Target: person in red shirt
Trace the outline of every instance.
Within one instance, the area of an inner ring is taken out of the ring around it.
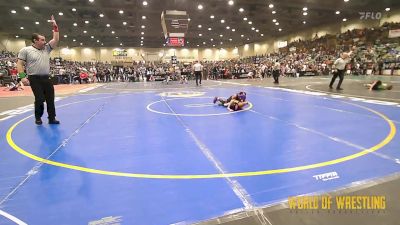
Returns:
[[[89,76],[86,70],[82,70],[80,74],[80,79],[83,81],[87,83],[89,83]]]

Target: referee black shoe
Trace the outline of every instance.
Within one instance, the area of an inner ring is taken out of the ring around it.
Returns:
[[[60,121],[59,121],[55,119],[49,119],[49,122],[47,123],[52,124],[60,124]]]
[[[35,119],[35,124],[38,125],[42,125],[42,121],[39,117],[39,119]]]

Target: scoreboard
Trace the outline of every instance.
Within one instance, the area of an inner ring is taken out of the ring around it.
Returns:
[[[166,42],[167,44],[167,46],[174,47],[183,47],[185,44],[185,38],[181,37],[168,37]]]

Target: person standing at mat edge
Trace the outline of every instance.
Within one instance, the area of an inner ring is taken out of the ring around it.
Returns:
[[[32,90],[35,98],[34,106],[35,114],[35,122],[38,126],[42,124],[41,118],[44,112],[44,102],[46,102],[49,124],[58,124],[60,123],[56,118],[54,98],[55,98],[54,87],[50,79],[50,53],[57,45],[59,41],[59,30],[53,14],[50,21],[53,27],[53,39],[46,43],[44,36],[36,33],[32,34],[31,40],[33,44],[30,46],[22,48],[18,54],[17,69],[22,82],[25,84],[30,84]]]
[[[341,85],[344,79],[344,77],[346,66],[350,61],[351,60],[350,56],[352,53],[352,51],[348,52],[350,53],[342,53],[340,57],[335,61],[333,65],[336,70],[333,75],[333,76],[329,85],[329,88],[332,89],[333,87],[333,85],[337,77],[339,77],[339,82],[336,88],[336,90],[343,90],[341,87]],[[355,48],[356,47],[353,47],[353,51]]]
[[[198,61],[196,61],[196,62],[193,66],[193,70],[195,75],[196,83],[197,87],[200,83],[201,86],[202,76],[202,72],[203,68],[202,64]]]

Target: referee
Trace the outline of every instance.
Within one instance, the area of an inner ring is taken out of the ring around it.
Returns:
[[[340,57],[335,61],[333,65],[337,72],[334,73],[330,83],[329,86],[330,89],[334,88],[333,87],[333,85],[337,77],[339,77],[339,82],[336,88],[336,90],[343,90],[341,87],[341,85],[344,79],[345,69],[346,66],[350,61],[351,60],[350,55],[354,54],[353,53],[353,50],[355,50],[355,47],[353,47],[351,52],[347,53],[342,53]]]
[[[196,83],[197,87],[200,83],[201,86],[202,76],[202,72],[203,68],[202,64],[198,61],[196,61],[196,62],[193,66],[193,70],[195,75]]]
[[[53,28],[53,39],[46,43],[45,36],[36,33],[32,34],[32,45],[21,49],[18,55],[17,68],[19,77],[24,84],[30,84],[32,90],[35,98],[34,106],[35,112],[35,122],[38,126],[42,124],[41,118],[44,112],[44,102],[46,102],[48,117],[48,124],[57,124],[61,123],[56,118],[55,106],[54,99],[55,97],[53,84],[50,79],[50,53],[57,45],[59,41],[59,30],[53,15],[51,17],[51,21]]]

